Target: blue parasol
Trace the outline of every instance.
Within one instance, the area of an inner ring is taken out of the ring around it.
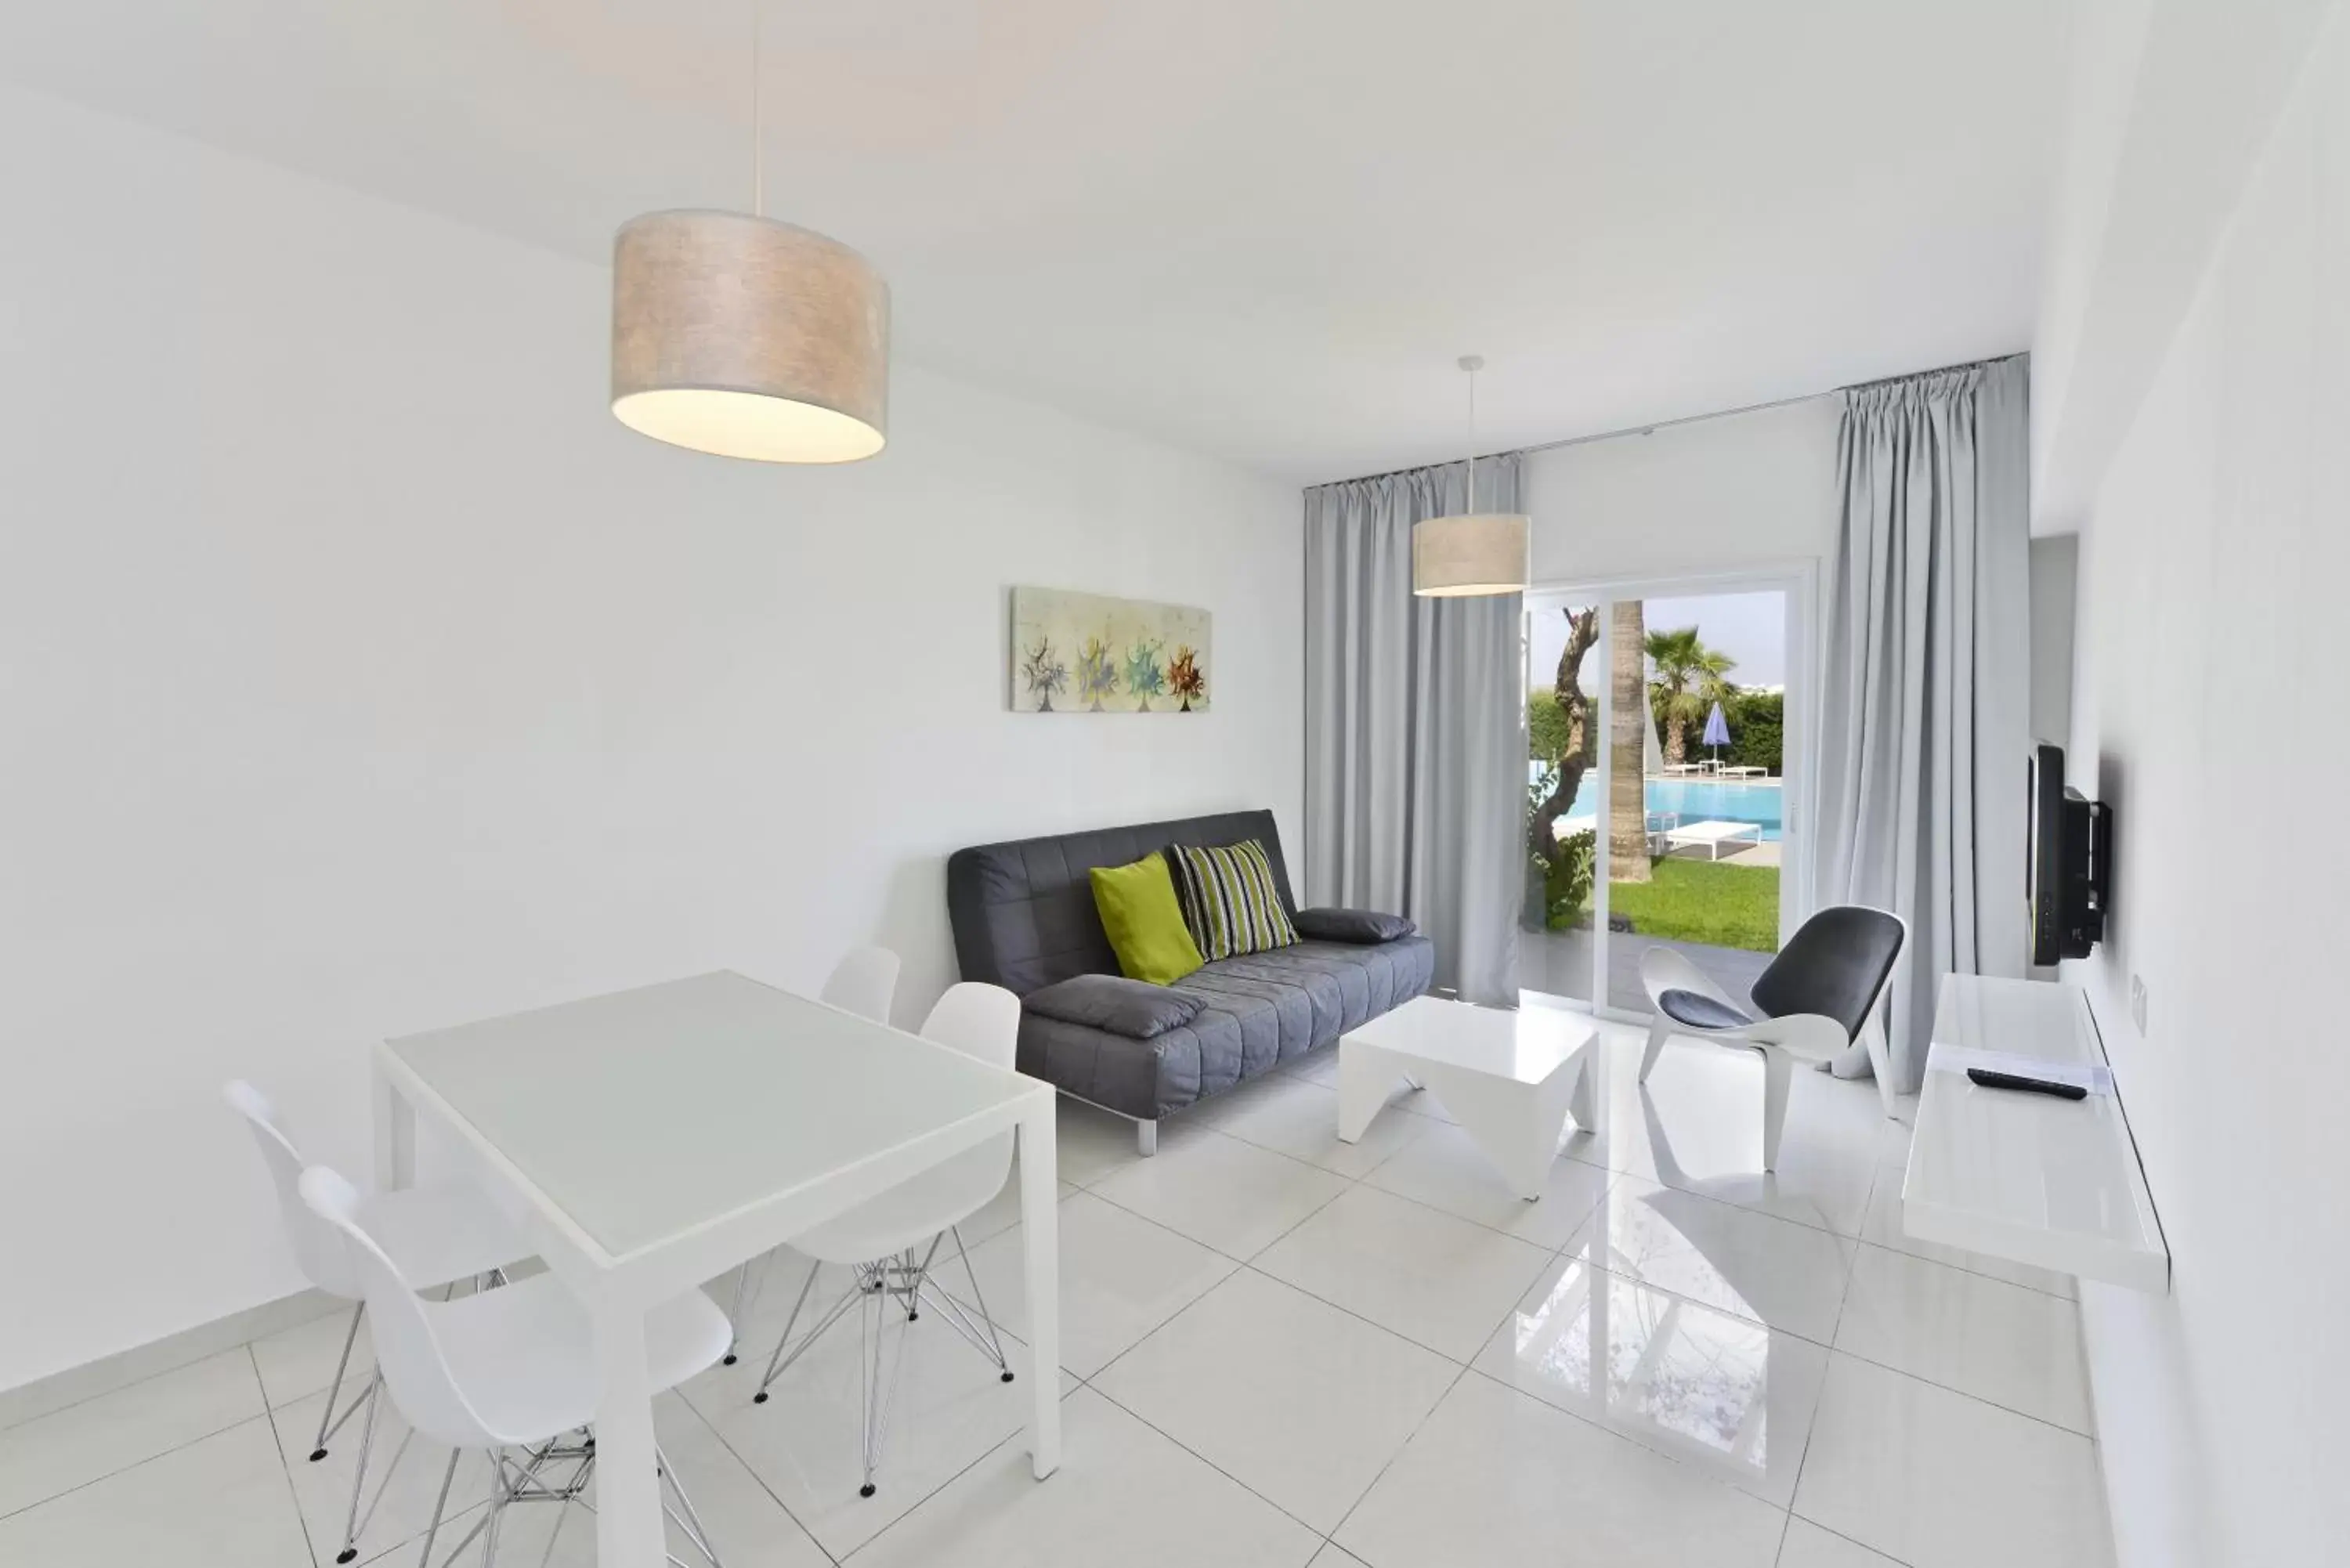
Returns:
[[[1713,759],[1718,769],[1719,764],[1718,747],[1730,743],[1731,736],[1721,704],[1717,701],[1712,704],[1707,719],[1701,742],[1717,751]]]

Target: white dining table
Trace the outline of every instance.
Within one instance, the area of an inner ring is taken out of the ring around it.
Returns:
[[[722,971],[383,1042],[374,1049],[377,1178],[385,1189],[412,1184],[419,1119],[444,1127],[519,1199],[522,1221],[540,1257],[589,1310],[602,1382],[596,1412],[598,1562],[605,1568],[658,1568],[666,1558],[644,1333],[645,1313],[1006,1128],[1017,1128],[1031,1372],[1028,1438],[1035,1477],[1051,1475],[1060,1458],[1055,1092],[1049,1085],[736,973]]]

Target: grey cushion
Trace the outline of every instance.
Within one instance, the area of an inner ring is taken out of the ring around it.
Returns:
[[[1667,989],[1658,999],[1659,1008],[1673,1020],[1693,1028],[1711,1030],[1733,1029],[1756,1022],[1753,1017],[1702,993],[1679,989]]]
[[[1138,1040],[1149,1040],[1169,1029],[1192,1022],[1207,1004],[1201,999],[1165,987],[1122,976],[1085,974],[1036,990],[1022,999],[1024,1009],[1061,1022],[1091,1026]]]
[[[1414,934],[1417,926],[1405,917],[1369,910],[1321,907],[1299,910],[1294,922],[1302,936],[1324,940],[1351,943],[1376,943]]]

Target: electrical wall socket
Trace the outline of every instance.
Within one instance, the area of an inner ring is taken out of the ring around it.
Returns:
[[[2130,1014],[2137,1032],[2143,1037],[2147,1033],[2147,989],[2143,978],[2133,972],[2130,983]]]

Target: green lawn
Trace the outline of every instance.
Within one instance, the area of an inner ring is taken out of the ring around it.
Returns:
[[[1652,861],[1652,880],[1645,884],[1614,881],[1609,888],[1611,913],[1630,918],[1638,934],[1765,952],[1776,952],[1781,875],[1777,867],[1743,867],[1731,863],[1667,858]]]

